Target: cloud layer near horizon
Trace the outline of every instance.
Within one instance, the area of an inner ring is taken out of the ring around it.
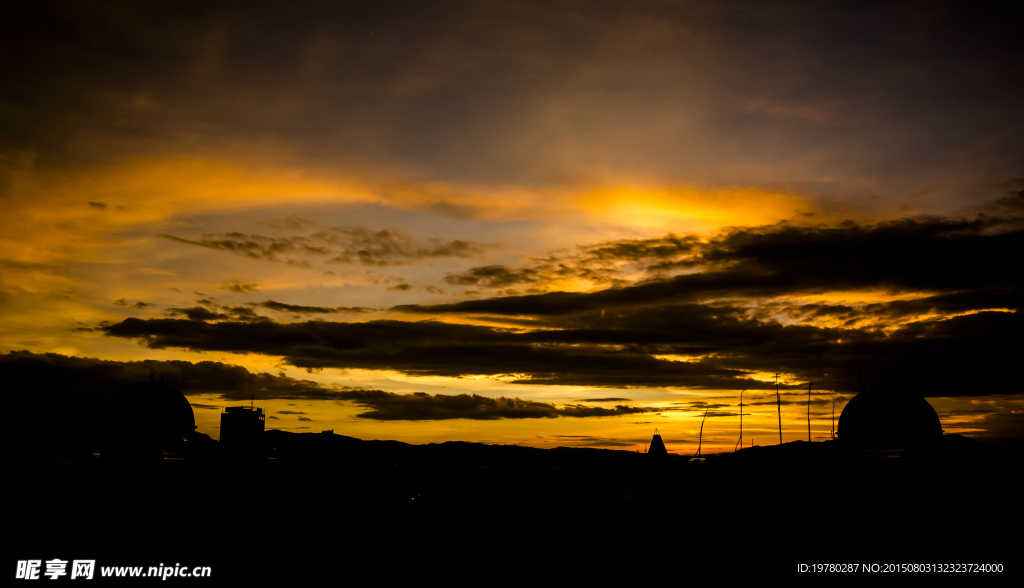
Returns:
[[[56,399],[60,399],[59,411],[78,410],[85,412],[104,394],[122,385],[155,379],[179,389],[187,395],[214,394],[227,401],[266,400],[274,399],[328,401],[351,404],[367,410],[354,416],[358,418],[383,421],[403,420],[408,421],[466,419],[477,420],[605,417],[658,412],[662,409],[619,405],[609,408],[575,404],[560,405],[516,398],[488,398],[476,394],[432,395],[425,393],[399,394],[385,391],[323,385],[314,381],[291,378],[282,374],[253,373],[240,366],[211,361],[197,362],[170,360],[151,360],[123,362],[19,351],[0,355],[0,377],[11,389],[23,392],[14,404],[38,418],[39,411]],[[280,414],[306,414],[300,411],[276,411]]]
[[[850,392],[857,389],[856,363],[859,358],[878,385],[907,387],[927,396],[968,396],[1006,393],[1013,389],[1014,335],[1021,328],[1021,277],[1007,267],[1007,253],[1024,249],[1024,235],[1014,205],[999,216],[981,216],[973,220],[929,218],[833,227],[800,227],[786,224],[728,231],[708,239],[687,236],[648,241],[618,242],[585,248],[604,259],[645,260],[656,272],[637,283],[590,292],[560,292],[495,298],[429,306],[401,306],[392,310],[437,317],[462,315],[511,321],[509,327],[426,321],[379,320],[354,323],[314,321],[284,324],[268,318],[202,314],[199,307],[187,319],[127,319],[101,328],[109,336],[140,340],[152,349],[177,348],[277,355],[292,365],[306,369],[355,368],[452,377],[485,375],[525,384],[561,384],[620,387],[676,387],[714,389],[763,389],[773,385],[762,377],[779,371],[800,382],[813,382],[821,389]],[[887,301],[857,304],[807,300],[835,293],[881,292]],[[666,269],[683,270],[675,276],[658,273]]]

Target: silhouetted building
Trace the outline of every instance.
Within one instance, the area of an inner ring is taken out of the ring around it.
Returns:
[[[668,454],[667,449],[660,435],[656,432],[653,437],[648,450],[648,454],[660,456],[667,456]]]
[[[908,392],[878,390],[862,392],[851,399],[841,413],[838,428],[838,440],[845,445],[868,449],[903,449],[908,447],[925,445],[939,441],[943,433],[940,421],[934,409],[924,398]]]
[[[225,408],[221,415],[221,422],[220,441],[225,449],[254,449],[260,446],[265,426],[265,416],[262,408],[252,407],[236,406]]]
[[[187,439],[196,429],[194,414],[190,404],[183,394],[172,386],[150,382],[123,385],[105,396],[100,408],[97,432],[102,453],[106,457],[132,459],[162,458],[164,451],[183,452]]]

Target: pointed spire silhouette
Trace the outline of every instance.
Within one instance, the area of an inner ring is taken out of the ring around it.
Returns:
[[[669,454],[657,428],[648,449],[648,453],[661,456]]]

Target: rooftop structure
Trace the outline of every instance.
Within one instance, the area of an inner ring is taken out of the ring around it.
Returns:
[[[262,408],[239,406],[225,408],[221,415],[220,441],[224,447],[234,449],[253,448],[258,446],[265,428],[265,415]]]

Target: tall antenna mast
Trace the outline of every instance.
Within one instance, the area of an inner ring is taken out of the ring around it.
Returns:
[[[697,456],[700,456],[700,453],[702,441],[702,432],[704,424],[704,422],[706,419],[707,414],[710,407],[708,407],[705,412],[704,419],[703,417],[702,422],[700,430],[699,442]]]
[[[782,445],[782,438],[781,415],[781,399],[779,393],[779,385],[778,380],[779,374],[775,374],[776,381],[777,395],[777,411],[778,415],[779,437],[779,444]]]
[[[832,402],[832,429],[831,434],[833,441],[835,438],[835,401],[833,397]]]
[[[808,435],[808,442],[811,443],[811,435],[810,414],[811,392],[812,383],[808,383],[808,396],[807,413]]]
[[[738,441],[737,446],[742,446],[742,441],[743,421],[742,416],[743,418],[743,406],[742,395],[745,389],[740,392],[740,436]],[[735,452],[735,447],[734,450]]]

